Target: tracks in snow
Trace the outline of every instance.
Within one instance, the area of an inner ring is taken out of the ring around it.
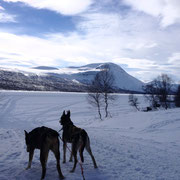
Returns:
[[[16,176],[23,171],[25,156],[24,152],[25,152],[24,140],[21,136],[22,132],[20,131],[17,132],[12,129],[6,130],[8,129],[0,129],[1,146],[1,150],[0,151],[3,152],[0,157],[0,179],[15,179]]]
[[[151,141],[123,136],[121,136],[117,129],[110,129],[104,132],[104,130],[100,128],[101,129],[88,129],[90,135],[92,147],[95,156],[98,164],[100,168],[99,170],[106,174],[109,178],[109,180],[130,180],[159,179],[170,180],[168,179],[179,180],[180,178],[180,152],[172,150],[164,144],[159,144]],[[161,149],[163,145],[164,149]],[[94,131],[96,132],[94,135]]]

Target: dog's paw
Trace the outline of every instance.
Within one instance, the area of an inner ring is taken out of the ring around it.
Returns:
[[[62,175],[63,176],[59,176],[59,179],[64,179],[66,178]]]
[[[24,169],[27,170],[31,168],[31,166],[30,168],[29,166]]]

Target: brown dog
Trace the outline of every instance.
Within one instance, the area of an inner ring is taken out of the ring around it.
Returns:
[[[62,180],[64,177],[61,171],[60,164],[60,160],[59,141],[58,136],[59,136],[58,132],[52,129],[43,126],[34,129],[30,132],[28,134],[25,130],[25,139],[27,147],[27,152],[29,152],[29,161],[28,165],[26,169],[32,168],[31,167],[32,160],[33,158],[34,150],[36,149],[40,149],[40,159],[42,167],[42,171],[41,180],[44,179],[46,172],[46,165],[48,157],[49,150],[50,150],[54,153],[57,163],[57,168],[59,175],[59,176]]]
[[[70,159],[71,162],[72,160],[72,156],[74,156],[74,165],[71,171],[69,172],[74,172],[77,162],[77,152],[79,149],[81,161],[84,162],[83,153],[85,147],[87,151],[91,157],[94,165],[94,168],[97,168],[97,165],[94,157],[92,153],[90,145],[90,141],[87,132],[83,129],[79,128],[74,125],[70,118],[70,111],[66,112],[68,113],[66,115],[64,111],[59,122],[63,127],[62,126],[63,132],[63,137],[62,135],[63,143],[63,153],[64,151],[63,158],[63,163],[67,162],[66,161],[66,149],[67,143],[72,143],[72,151]]]

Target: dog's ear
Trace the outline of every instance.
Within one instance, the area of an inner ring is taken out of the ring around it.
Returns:
[[[70,119],[70,110],[67,111],[67,115]]]
[[[63,117],[65,114],[65,109],[63,112]]]
[[[25,135],[26,138],[28,135],[27,131],[25,130],[24,129]]]

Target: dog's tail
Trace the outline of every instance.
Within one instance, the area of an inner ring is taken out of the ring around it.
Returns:
[[[87,142],[89,138],[88,137],[87,132],[83,129],[81,132],[82,144],[79,151],[80,153],[81,162],[84,162],[83,152],[85,147],[86,147]]]

